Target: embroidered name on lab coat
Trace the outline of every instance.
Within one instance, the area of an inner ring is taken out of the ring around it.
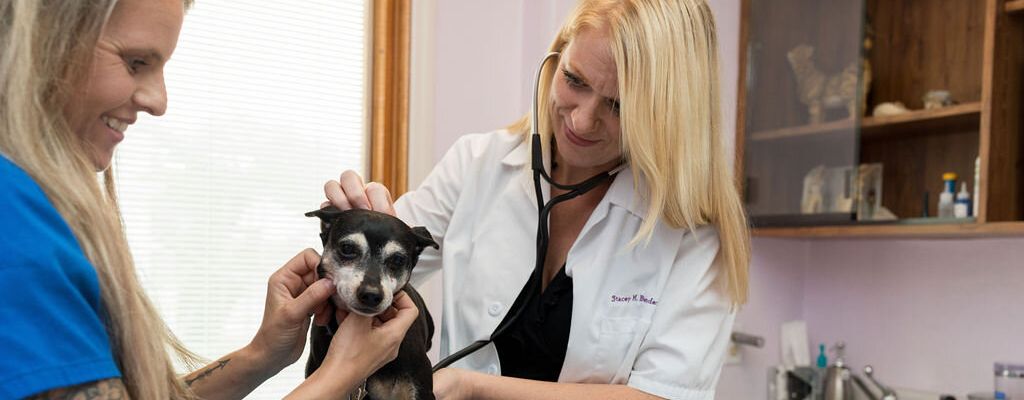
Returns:
[[[634,303],[634,302],[647,304],[650,305],[657,305],[657,301],[653,298],[647,297],[641,294],[634,294],[630,296],[623,296],[611,295],[611,303]]]

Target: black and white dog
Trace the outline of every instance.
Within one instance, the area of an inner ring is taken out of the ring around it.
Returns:
[[[412,400],[433,399],[431,366],[426,354],[430,347],[434,329],[432,320],[423,300],[408,282],[420,254],[428,246],[438,248],[437,244],[424,227],[411,228],[398,218],[379,212],[357,209],[341,211],[332,206],[305,214],[320,218],[324,251],[317,270],[319,277],[332,279],[338,291],[331,298],[333,305],[344,310],[366,316],[376,316],[389,308],[397,292],[403,289],[419,309],[419,317],[413,323],[402,342],[396,359],[385,365],[369,377],[357,395],[349,397],[377,400],[406,399]],[[311,333],[311,352],[306,367],[306,377],[310,376],[321,364],[327,352],[338,323],[332,319],[329,327],[313,326]]]

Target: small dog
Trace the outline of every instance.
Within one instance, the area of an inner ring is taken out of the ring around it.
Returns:
[[[431,366],[426,354],[430,347],[434,329],[432,319],[421,297],[408,282],[420,254],[427,246],[438,248],[437,244],[423,226],[411,228],[399,219],[383,213],[357,209],[341,211],[332,206],[304,214],[321,220],[321,237],[324,248],[322,259],[317,269],[319,277],[332,279],[338,290],[330,299],[335,307],[365,316],[377,316],[388,309],[399,290],[404,290],[419,310],[419,316],[413,323],[402,342],[396,359],[385,365],[369,377],[363,386],[349,398],[378,400],[405,399],[412,400],[433,399]],[[321,364],[327,353],[333,334],[338,328],[338,322],[333,320],[328,327],[314,326],[310,333],[311,351],[306,367],[306,377],[310,376]]]

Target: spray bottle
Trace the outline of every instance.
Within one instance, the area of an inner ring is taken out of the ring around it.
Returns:
[[[950,218],[954,217],[954,200],[955,182],[957,178],[957,174],[952,172],[943,173],[944,189],[940,195],[938,205],[938,218]]]
[[[971,208],[972,203],[971,200],[971,194],[967,191],[967,182],[962,182],[960,192],[957,193],[954,208],[954,217],[959,218],[968,218],[973,214]]]

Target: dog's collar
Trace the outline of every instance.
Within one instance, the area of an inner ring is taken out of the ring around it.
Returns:
[[[348,398],[350,400],[363,400],[368,395],[368,391],[366,390],[366,386],[367,382],[365,379],[360,386],[356,389],[354,393],[350,394]]]

